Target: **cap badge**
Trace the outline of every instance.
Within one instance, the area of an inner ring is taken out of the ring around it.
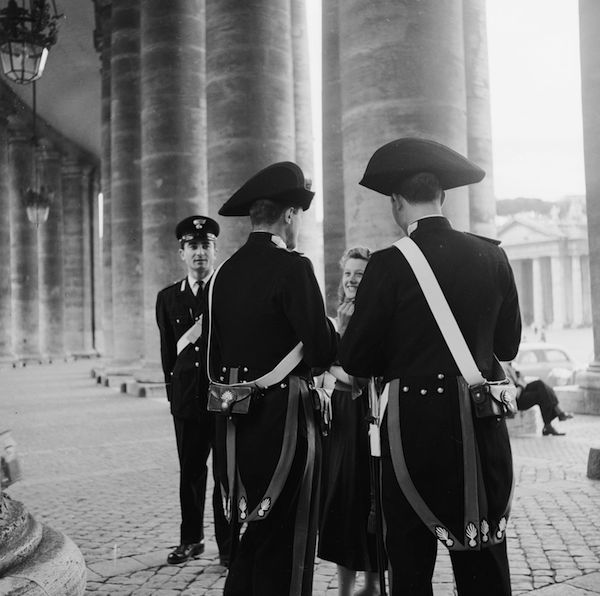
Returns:
[[[206,219],[200,218],[196,219],[194,219],[193,222],[192,222],[196,229],[200,230],[206,222]]]

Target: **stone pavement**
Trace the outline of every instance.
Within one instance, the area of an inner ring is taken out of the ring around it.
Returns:
[[[158,397],[135,398],[98,385],[89,375],[91,361],[76,362],[0,370],[0,430],[11,428],[18,443],[24,478],[6,491],[14,498],[23,502],[38,519],[69,535],[78,544],[87,562],[89,580],[86,594],[101,596],[136,596],[221,595],[226,570],[219,566],[211,523],[206,523],[207,550],[201,557],[180,566],[165,565],[166,554],[178,542],[178,467],[172,424],[166,400]],[[521,436],[512,438],[517,482],[508,539],[514,594],[536,594],[546,596],[585,596],[600,593],[600,482],[585,478],[589,447],[600,447],[600,417],[579,416],[561,425],[568,437]],[[313,596],[334,596],[338,590],[334,565],[317,560]],[[451,596],[454,591],[448,555],[440,549],[435,576],[434,596]]]

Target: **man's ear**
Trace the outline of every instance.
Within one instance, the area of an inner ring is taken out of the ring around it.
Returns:
[[[289,207],[285,210],[284,215],[284,219],[285,223],[290,224],[296,211],[296,207]]]
[[[180,257],[183,262],[184,259],[184,252],[183,248],[179,248],[178,252]]]

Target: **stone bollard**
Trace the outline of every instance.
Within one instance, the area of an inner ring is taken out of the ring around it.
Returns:
[[[591,447],[589,453],[588,460],[587,473],[587,477],[594,480],[600,480],[600,448],[595,448]]]

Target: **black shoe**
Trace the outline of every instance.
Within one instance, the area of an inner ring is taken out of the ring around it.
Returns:
[[[565,421],[574,417],[573,414],[565,412],[561,410],[558,414],[558,420],[561,421]]]
[[[167,564],[179,564],[184,562],[191,558],[203,553],[205,548],[204,542],[202,542],[187,544],[181,544],[167,556]]]
[[[542,431],[542,435],[545,436],[551,435],[554,436],[564,436],[565,434],[564,432],[560,432],[555,429],[550,423],[546,424],[545,424]]]

